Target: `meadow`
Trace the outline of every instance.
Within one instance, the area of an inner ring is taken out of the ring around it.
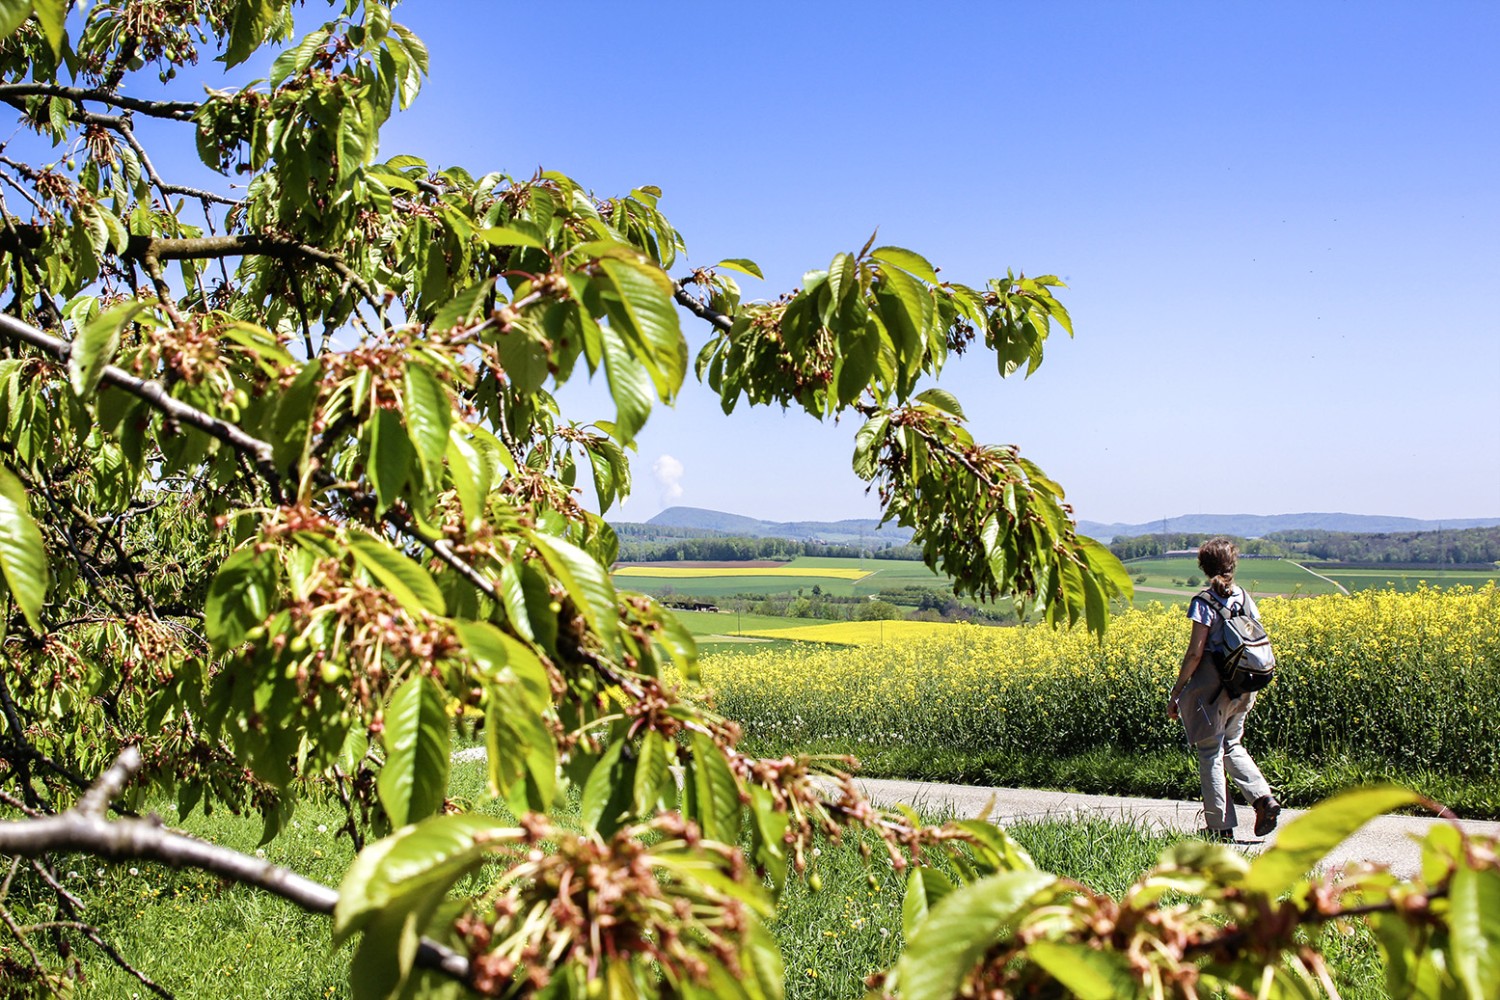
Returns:
[[[328,918],[307,913],[266,894],[201,873],[145,862],[104,866],[96,859],[64,858],[61,867],[67,886],[81,898],[87,918],[101,925],[124,957],[182,1000],[238,1000],[242,998],[342,1000],[352,995],[347,977],[351,947],[332,948]],[[902,912],[905,884],[876,849],[873,863],[863,860],[856,837],[837,844],[821,837],[811,859],[823,886],[815,891],[805,880],[790,879],[770,927],[782,951],[788,1000],[847,1000],[863,995],[865,977],[894,963],[903,945]],[[1042,868],[1119,897],[1178,837],[1138,824],[1097,819],[1017,821],[1006,830]],[[313,800],[302,803],[288,831],[261,850],[273,861],[328,884],[336,884],[354,856],[348,840],[333,833],[342,821],[337,804]],[[1332,973],[1344,998],[1375,1000],[1383,982],[1372,937],[1361,928],[1350,937],[1329,938]],[[92,947],[76,953],[84,974],[70,995],[77,1000],[110,1000],[154,994]],[[181,824],[187,831],[248,852],[257,850],[260,821],[219,811],[208,817],[198,812]],[[456,762],[448,795],[478,804],[481,811],[503,814],[505,810],[483,800],[483,762]],[[16,903],[25,890],[23,868],[8,901],[21,920],[45,918]],[[0,995],[29,997],[29,986],[0,970]],[[176,826],[173,803],[161,800],[152,807]],[[33,940],[46,953],[45,934]]]
[[[1166,717],[1162,703],[1180,662],[1190,626],[1180,610],[1157,604],[1114,616],[1102,644],[1082,631],[1035,626],[1006,629],[930,624],[919,638],[904,638],[889,621],[890,638],[870,644],[745,652],[704,658],[705,695],[717,710],[744,723],[747,749],[770,756],[805,750],[855,754],[868,774],[978,783],[1040,784],[1084,790],[1195,797],[1196,771],[1177,724]],[[1259,602],[1281,664],[1275,684],[1259,697],[1247,743],[1289,802],[1309,803],[1351,783],[1386,778],[1406,783],[1469,815],[1500,817],[1500,634],[1492,625],[1500,613],[1500,590],[1492,585],[1479,589],[1384,591]],[[776,633],[839,641],[839,624]]]
[[[1472,570],[1446,570],[1439,567],[1429,567],[1418,570],[1408,569],[1398,570],[1371,568],[1337,569],[1319,569],[1318,572],[1338,582],[1350,590],[1387,589],[1409,592],[1424,586],[1445,588],[1462,585],[1480,587],[1487,583],[1500,580],[1500,569],[1492,571]]]
[[[1194,557],[1174,557],[1170,558],[1147,558],[1129,561],[1124,564],[1138,588],[1154,588],[1150,590],[1137,589],[1135,606],[1143,606],[1153,601],[1185,604],[1203,585],[1203,575]],[[1264,595],[1317,595],[1338,593],[1338,587],[1291,560],[1243,558],[1239,563],[1236,581],[1259,601]],[[1160,589],[1176,591],[1173,595],[1154,592]],[[1196,581],[1191,587],[1185,585],[1188,580]],[[1333,575],[1320,570],[1325,577]]]

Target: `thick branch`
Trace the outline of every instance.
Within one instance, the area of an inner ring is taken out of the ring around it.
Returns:
[[[723,331],[727,332],[733,327],[733,321],[726,315],[710,308],[689,293],[683,283],[679,282],[674,286],[674,297],[676,301],[695,315]]]
[[[371,286],[336,254],[289,239],[251,234],[224,236],[174,239],[155,237],[131,236],[125,255],[149,263],[154,261],[191,259],[196,260],[243,256],[266,256],[284,260],[307,260],[326,266],[359,291],[372,307],[378,309],[379,303]]]
[[[338,891],[281,866],[167,829],[156,818],[107,820],[102,810],[141,765],[139,749],[128,746],[95,786],[71,810],[56,816],[14,821],[0,821],[0,853],[36,858],[50,852],[75,851],[114,861],[138,859],[156,861],[177,868],[188,867],[202,870],[276,895],[311,913],[332,914],[338,899]],[[467,982],[469,972],[468,958],[438,943],[424,940],[417,955],[418,964]]]
[[[192,121],[200,106],[196,103],[156,101],[130,97],[103,90],[80,88],[41,83],[0,84],[0,100],[41,95],[52,97],[59,97],[77,102],[96,102],[152,117],[183,121]]]

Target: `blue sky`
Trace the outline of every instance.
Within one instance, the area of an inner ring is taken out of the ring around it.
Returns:
[[[1492,3],[574,3],[522,4],[411,0],[396,13],[430,45],[433,74],[414,108],[391,123],[380,154],[416,153],[435,163],[527,175],[538,166],[565,171],[602,195],[655,183],[695,265],[743,255],[764,266],[767,282],[746,281],[748,296],[770,298],[870,235],[924,252],[953,280],[977,283],[1011,269],[1063,275],[1078,337],[1052,340],[1045,365],[1028,381],[999,379],[989,358],[974,354],[946,370],[941,383],[962,399],[979,440],[1015,444],[1063,484],[1082,519],[1135,522],[1184,513],[1339,511],[1438,518],[1500,516],[1500,32],[1500,6]],[[765,410],[723,417],[709,391],[691,384],[675,411],[658,411],[640,438],[636,493],[618,517],[642,521],[672,502],[776,519],[873,516],[879,508],[849,467],[856,422],[822,425],[801,414]],[[579,416],[609,416],[597,391],[569,391]],[[694,353],[707,331],[687,323]]]

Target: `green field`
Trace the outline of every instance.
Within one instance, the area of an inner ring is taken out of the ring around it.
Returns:
[[[1203,577],[1193,557],[1149,558],[1129,561],[1125,565],[1137,587],[1135,602],[1138,606],[1155,601],[1167,604],[1187,602],[1203,585]],[[1257,598],[1273,595],[1312,595],[1337,593],[1337,587],[1290,560],[1255,559],[1241,559],[1235,581]],[[1162,593],[1143,588],[1168,589],[1174,593]],[[1189,578],[1196,582],[1191,586],[1185,585]],[[1144,573],[1145,580],[1135,579]]]
[[[809,619],[802,619],[737,613],[732,611],[715,613],[711,612],[687,611],[673,609],[674,616],[686,625],[695,636],[718,635],[733,636],[742,631],[760,631],[788,628],[811,623]]]
[[[1326,569],[1317,571],[1352,590],[1391,589],[1403,592],[1412,592],[1424,583],[1432,587],[1443,588],[1461,585],[1478,587],[1492,581],[1500,581],[1500,571],[1460,570],[1449,570],[1433,567],[1429,569]]]

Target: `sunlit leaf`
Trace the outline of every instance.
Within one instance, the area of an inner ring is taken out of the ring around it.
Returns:
[[[40,532],[29,511],[28,499],[23,485],[8,468],[0,465],[0,567],[13,600],[35,633],[42,633],[40,614],[48,590],[49,574],[46,549]]]
[[[437,813],[445,800],[449,771],[450,721],[445,710],[446,696],[430,678],[418,675],[409,679],[394,691],[385,707],[382,740],[386,753],[386,760],[376,783],[381,803],[396,828]]]

